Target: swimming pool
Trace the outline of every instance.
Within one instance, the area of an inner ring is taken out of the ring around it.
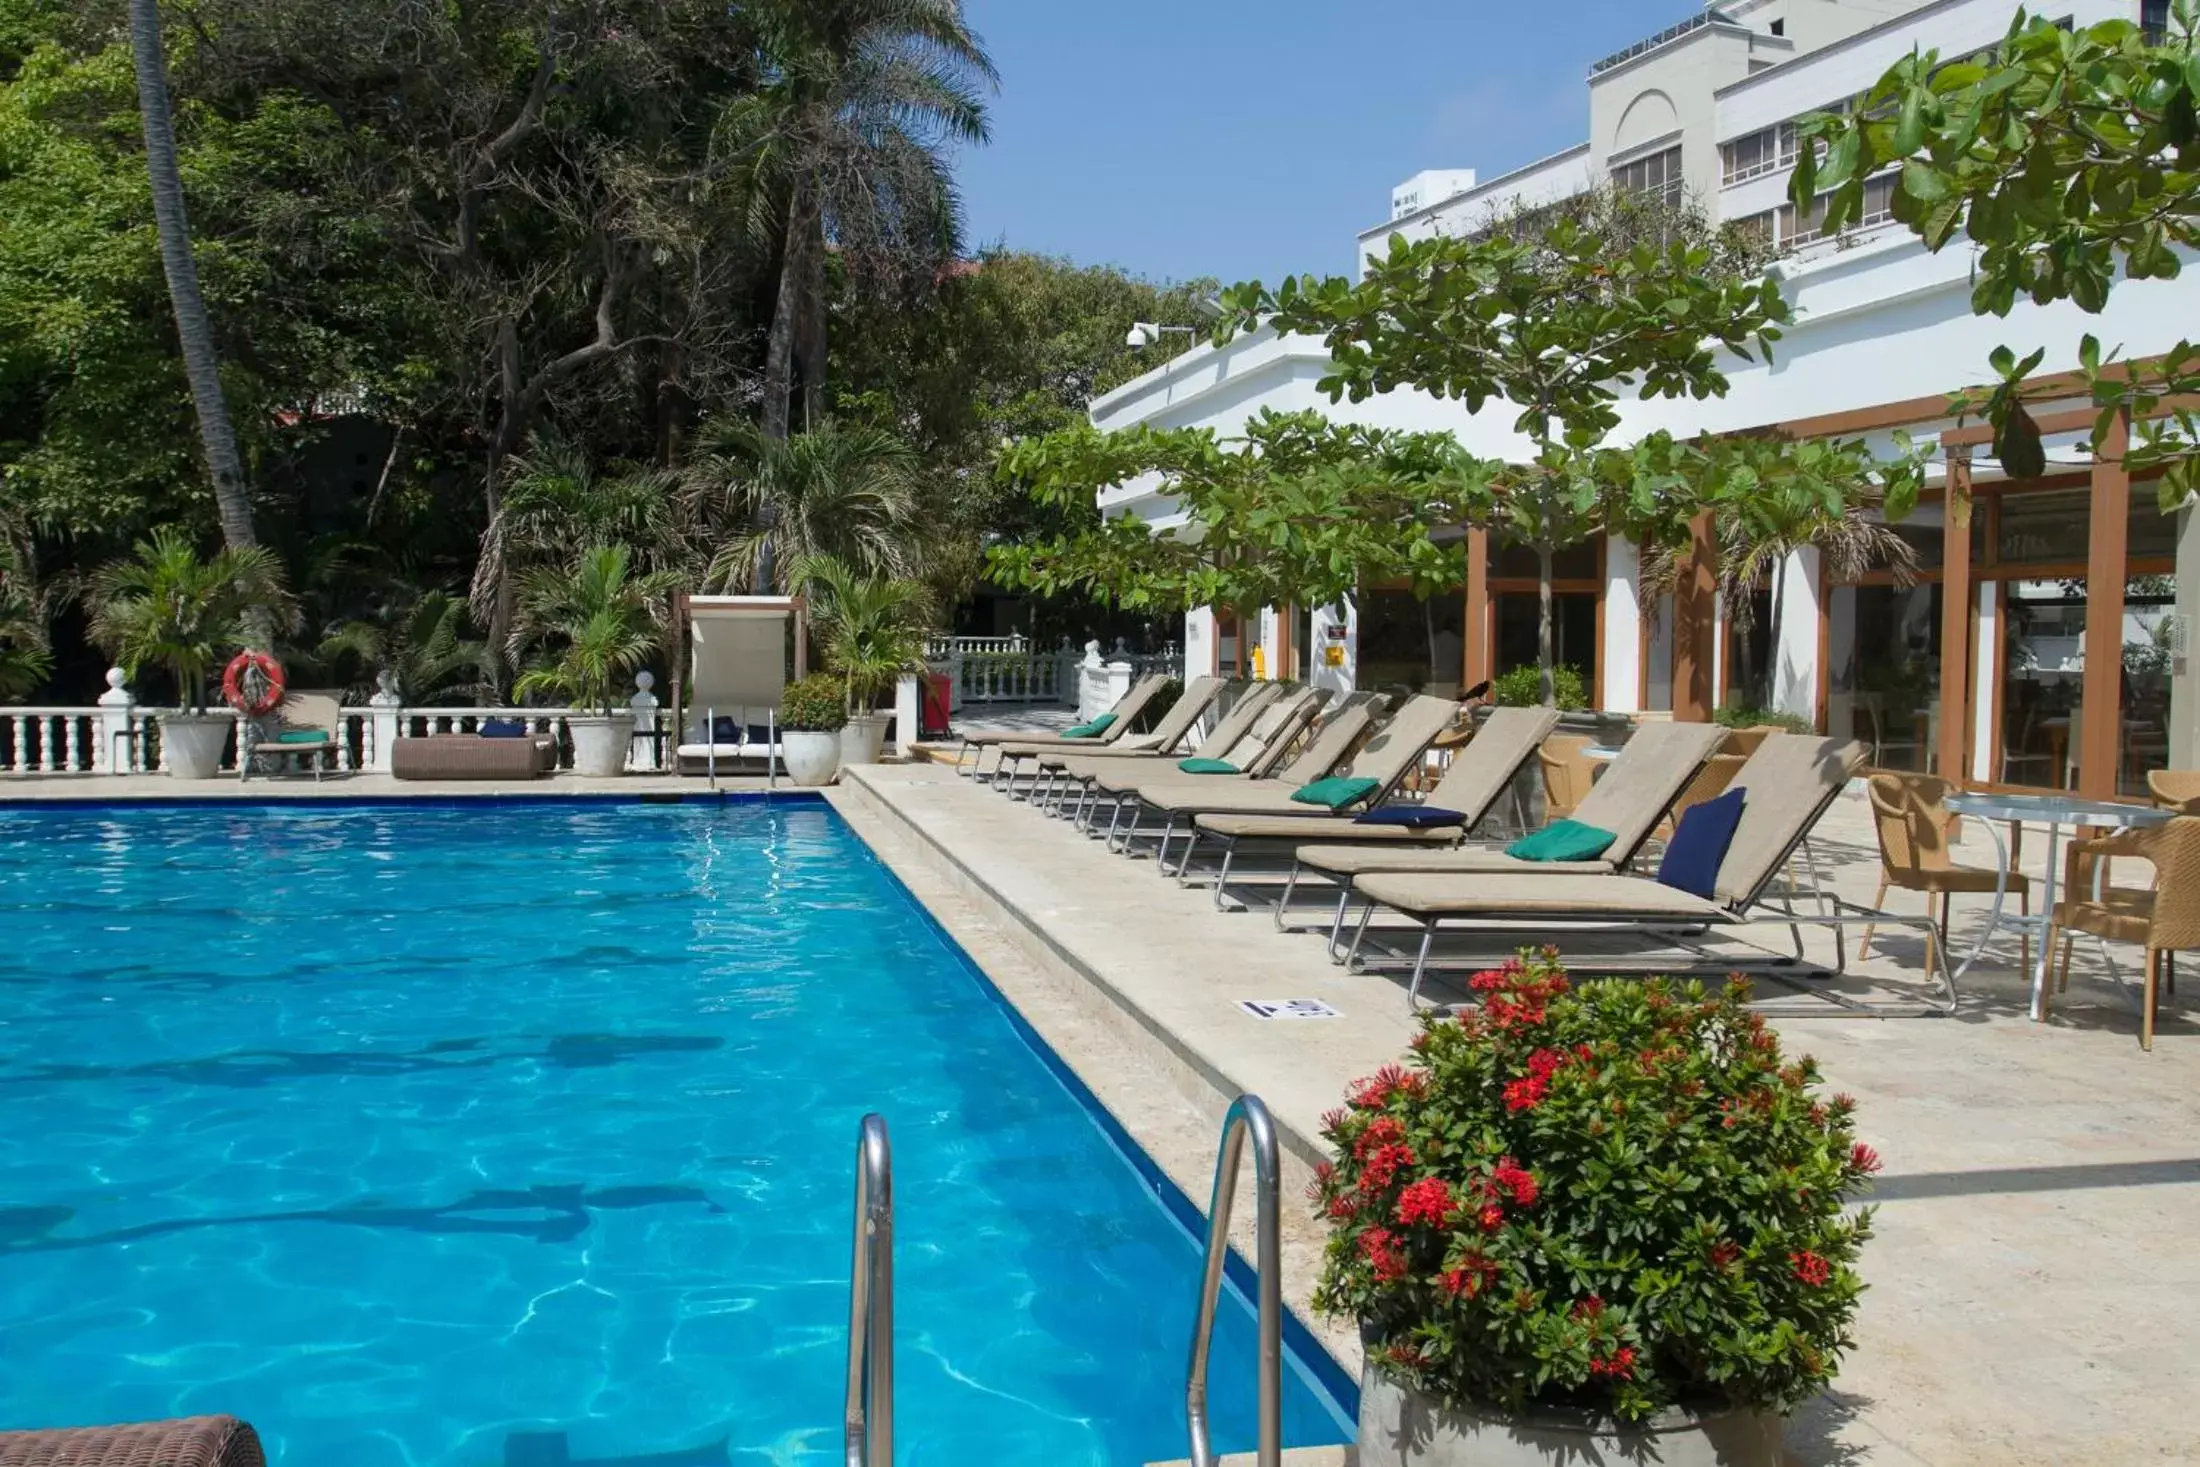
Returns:
[[[1199,1254],[1153,1185],[975,971],[826,805],[775,803],[0,809],[0,1428],[230,1411],[252,1420],[288,1467],[545,1467],[677,1453],[671,1460],[793,1463],[838,1460],[854,1134],[866,1109],[890,1118],[897,1166],[897,1455],[909,1463],[1132,1464],[1183,1455],[1182,1380]],[[1251,1319],[1235,1302],[1223,1309],[1213,1396],[1221,1445],[1251,1448]],[[1296,1445],[1347,1439],[1337,1408],[1297,1369],[1287,1379],[1286,1439]]]

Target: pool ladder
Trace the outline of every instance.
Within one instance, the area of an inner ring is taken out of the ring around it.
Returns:
[[[1260,1098],[1247,1094],[1233,1102],[1225,1117],[1213,1185],[1200,1291],[1187,1372],[1186,1402],[1192,1467],[1216,1467],[1207,1409],[1207,1378],[1214,1327],[1227,1260],[1229,1227],[1244,1150],[1250,1140],[1255,1164],[1256,1303],[1257,1313],[1258,1467],[1281,1467],[1281,1264],[1278,1150],[1273,1120]],[[893,1391],[893,1209],[890,1143],[885,1119],[871,1113],[860,1124],[854,1213],[848,1369],[845,1403],[845,1461],[848,1467],[892,1467]]]

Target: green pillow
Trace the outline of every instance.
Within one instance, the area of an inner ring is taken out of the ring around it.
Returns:
[[[1096,738],[1110,728],[1117,721],[1117,715],[1110,713],[1104,713],[1087,722],[1064,731],[1062,737],[1070,739],[1083,739]]]
[[[1381,781],[1367,777],[1331,777],[1310,783],[1293,792],[1290,797],[1293,801],[1323,806],[1335,811],[1363,800],[1381,787]]]
[[[1538,862],[1576,862],[1593,860],[1604,854],[1616,840],[1615,833],[1568,819],[1561,819],[1514,841],[1505,848],[1505,854],[1523,860]]]
[[[1203,774],[1226,775],[1240,773],[1238,767],[1226,761],[1218,759],[1193,757],[1180,760],[1177,767],[1183,772],[1198,775]]]
[[[276,741],[281,744],[308,744],[326,742],[330,737],[325,731],[315,730],[288,730],[279,732]]]

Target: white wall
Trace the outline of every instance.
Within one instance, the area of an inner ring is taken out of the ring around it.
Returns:
[[[1642,614],[1638,586],[1640,553],[1634,544],[1620,537],[1611,537],[1606,546],[1606,588],[1603,643],[1600,649],[1600,705],[1605,711],[1640,712],[1643,667]]]
[[[1820,552],[1806,549],[1786,558],[1781,565],[1776,593],[1781,599],[1779,644],[1773,651],[1775,670],[1774,688],[1776,709],[1816,722],[1818,718]]]

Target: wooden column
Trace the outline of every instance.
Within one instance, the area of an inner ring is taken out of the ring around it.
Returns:
[[[2121,713],[2123,629],[2130,483],[2123,459],[2129,440],[2129,418],[2119,414],[2092,469],[2091,484],[2083,701],[2078,754],[2078,790],[2088,798],[2114,798],[2123,750]]]
[[[1985,695],[1985,685],[1972,661],[1974,592],[1971,574],[1971,468],[1968,448],[1951,448],[1946,459],[1946,495],[1943,518],[1943,611],[1940,641],[1940,714],[1937,757],[1940,776],[1960,786],[1971,781],[1971,742],[1976,713],[1974,700]]]
[[[1716,633],[1716,547],[1711,513],[1707,511],[1691,521],[1691,544],[1677,581],[1674,598],[1674,639],[1672,659],[1672,719],[1677,722],[1709,722],[1714,714],[1713,665],[1713,639]]]
[[[1486,529],[1477,527],[1468,529],[1466,542],[1467,566],[1463,628],[1462,690],[1493,678],[1493,639],[1489,585],[1489,535]]]

